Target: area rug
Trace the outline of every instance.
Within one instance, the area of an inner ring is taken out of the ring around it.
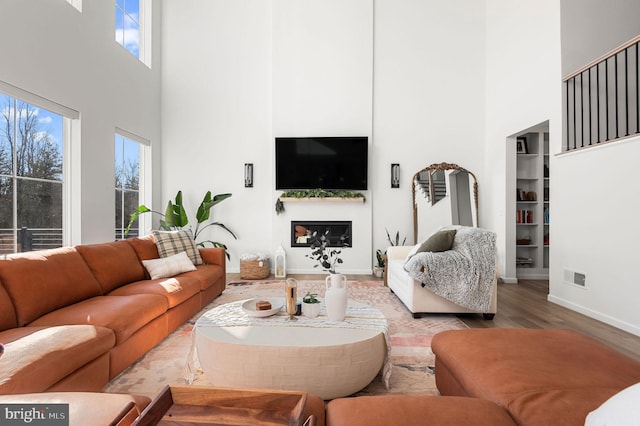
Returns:
[[[380,376],[356,395],[405,394],[415,394],[438,395],[433,372],[434,356],[430,347],[432,336],[441,331],[468,328],[465,324],[453,315],[433,315],[415,319],[394,294],[380,281],[349,281],[348,295],[350,300],[358,301],[374,306],[382,311],[388,321],[391,344],[391,355],[392,371],[389,389],[385,388]],[[280,296],[284,294],[284,281],[235,281],[228,284],[223,293],[200,312],[166,338],[139,360],[111,381],[104,392],[139,394],[154,398],[166,384],[185,385],[185,367],[191,343],[191,332],[196,321],[204,311],[222,304],[251,298]],[[317,293],[322,300],[325,289],[324,281],[310,281],[298,280],[298,294],[300,298],[308,292]],[[199,369],[194,385],[214,386]]]

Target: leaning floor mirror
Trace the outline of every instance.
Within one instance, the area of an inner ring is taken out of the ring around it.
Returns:
[[[415,173],[412,180],[412,194],[414,235],[414,243],[423,240],[440,227],[449,225],[478,226],[478,186],[476,177],[473,173],[457,164],[443,162],[432,164]]]

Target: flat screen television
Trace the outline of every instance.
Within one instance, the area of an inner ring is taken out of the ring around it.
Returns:
[[[285,190],[308,189],[345,190],[367,190],[368,160],[368,137],[275,137],[275,148],[276,189]]]

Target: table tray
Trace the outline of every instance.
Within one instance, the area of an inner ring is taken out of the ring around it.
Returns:
[[[151,425],[245,425],[249,424],[263,426],[288,425],[293,426],[302,424],[301,420],[306,402],[307,394],[303,392],[224,388],[197,386],[177,386],[171,385],[164,388],[145,409],[133,424],[134,426]]]

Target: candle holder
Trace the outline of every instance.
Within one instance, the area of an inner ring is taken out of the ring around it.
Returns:
[[[294,278],[289,278],[285,280],[286,302],[286,313],[289,315],[288,320],[291,321],[297,321],[297,318],[295,317],[297,306],[297,282]]]

